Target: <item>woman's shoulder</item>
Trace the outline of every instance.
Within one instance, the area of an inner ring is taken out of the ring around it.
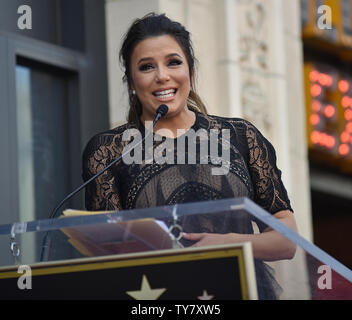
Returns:
[[[246,132],[252,130],[258,131],[258,130],[254,124],[248,120],[243,118],[237,117],[227,117],[215,115],[202,115],[203,119],[207,119],[208,120],[204,120],[209,122],[209,127],[234,129],[239,132]]]
[[[108,148],[110,149],[118,146],[126,129],[130,129],[130,125],[127,123],[121,125],[114,128],[110,129],[94,134],[88,141],[84,149],[83,154],[87,156],[89,154],[93,153],[97,150],[100,150]]]
[[[230,130],[231,139],[233,138],[237,145],[245,147],[246,149],[250,146],[256,145],[271,144],[265,137],[259,129],[250,121],[246,119],[237,117],[228,117],[213,115],[203,115],[201,121],[205,124],[201,126],[204,128],[212,129],[212,128],[221,130],[226,129]]]

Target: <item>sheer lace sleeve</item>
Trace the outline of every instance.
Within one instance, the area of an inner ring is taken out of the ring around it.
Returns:
[[[248,143],[248,160],[249,164],[248,166],[254,189],[255,195],[255,202],[269,212],[273,214],[282,210],[291,210],[293,213],[286,190],[281,179],[281,172],[278,168],[276,162],[276,153],[271,143],[260,133],[258,129],[248,122],[246,122],[246,136]]]
[[[121,208],[120,199],[118,193],[117,183],[111,167],[109,169],[88,185],[87,184],[85,195],[85,203],[86,209],[91,211],[106,210],[120,210]],[[83,155],[83,170],[82,177],[84,181],[86,181],[101,170],[118,156],[118,151],[115,143],[113,134],[100,134],[95,136],[90,140],[85,149]]]

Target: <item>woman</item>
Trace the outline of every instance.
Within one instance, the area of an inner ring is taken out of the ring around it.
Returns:
[[[130,107],[127,124],[97,135],[90,140],[83,154],[83,179],[87,180],[120,155],[128,142],[122,140],[124,131],[131,128],[139,129],[143,134],[146,121],[153,121],[157,108],[162,104],[167,104],[169,112],[155,124],[154,130],[174,143],[175,164],[146,163],[145,157],[141,163],[126,164],[123,160],[102,175],[87,187],[86,196],[86,206],[88,210],[121,210],[236,197],[249,197],[289,227],[296,230],[296,224],[285,188],[281,180],[281,173],[276,164],[275,151],[272,146],[251,123],[242,119],[208,116],[204,105],[194,89],[195,71],[195,60],[189,34],[182,25],[169,19],[164,15],[149,14],[133,23],[125,36],[120,54],[125,70],[124,78],[128,87]],[[191,243],[195,246],[222,244],[251,241],[255,259],[260,298],[276,298],[271,287],[275,283],[268,269],[260,260],[291,259],[295,253],[295,246],[274,230],[262,226],[258,223],[261,233],[254,235],[250,220],[240,223],[233,213],[226,212],[213,217],[205,216],[189,217],[183,221],[184,232],[183,239],[185,244]],[[230,158],[229,172],[225,175],[213,175],[211,169],[217,165],[200,163],[198,158],[196,164],[177,164],[177,139],[181,138],[180,128],[184,132],[203,129],[208,132],[213,129],[227,129],[230,133],[229,141],[219,138],[219,146],[229,142]],[[152,146],[154,150],[161,143],[155,140]]]

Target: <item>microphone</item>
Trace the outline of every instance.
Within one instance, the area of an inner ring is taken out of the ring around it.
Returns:
[[[156,112],[156,116],[154,120],[153,125],[154,126],[157,121],[162,117],[166,115],[168,113],[168,109],[167,105],[163,104],[159,106]]]
[[[108,169],[119,161],[119,160],[132,151],[132,149],[128,149],[108,165],[85,182],[73,191],[68,195],[54,208],[49,217],[49,219],[53,219],[62,205],[80,191],[84,188]],[[168,111],[168,107],[164,104],[161,104],[156,111],[156,115],[154,119],[151,127],[147,134],[134,146],[134,148],[140,144],[151,134],[156,123],[159,119],[166,115]],[[47,261],[50,245],[50,231],[47,231],[43,239],[42,246],[40,261]]]

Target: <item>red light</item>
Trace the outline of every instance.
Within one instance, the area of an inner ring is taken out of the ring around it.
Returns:
[[[319,96],[321,94],[322,90],[321,86],[317,85],[319,84],[315,84],[311,86],[311,90],[310,91],[312,96],[315,97]]]
[[[343,107],[343,108],[347,108],[350,104],[350,97],[346,96],[344,96],[341,101],[341,103]]]
[[[344,156],[348,154],[350,150],[349,146],[346,144],[341,144],[339,147],[339,151],[340,155]]]
[[[347,121],[352,120],[352,110],[347,109],[344,113],[344,116]]]
[[[338,87],[341,92],[346,93],[349,89],[349,85],[348,81],[344,80],[340,80],[338,83]]]
[[[350,137],[349,138],[349,133],[345,131],[340,135],[340,138],[341,142],[346,143],[349,141]]]
[[[316,114],[312,114],[310,117],[310,123],[313,125],[317,125],[320,121],[320,117]]]
[[[320,111],[322,106],[320,102],[317,100],[313,100],[312,105],[312,110],[316,112],[319,112]]]
[[[326,105],[324,109],[324,113],[327,118],[331,118],[335,113],[335,108],[331,105]]]
[[[316,82],[318,80],[319,76],[319,72],[316,70],[312,70],[309,74],[309,78],[311,82]]]
[[[352,133],[352,122],[349,122],[347,123],[345,128],[347,132]]]

